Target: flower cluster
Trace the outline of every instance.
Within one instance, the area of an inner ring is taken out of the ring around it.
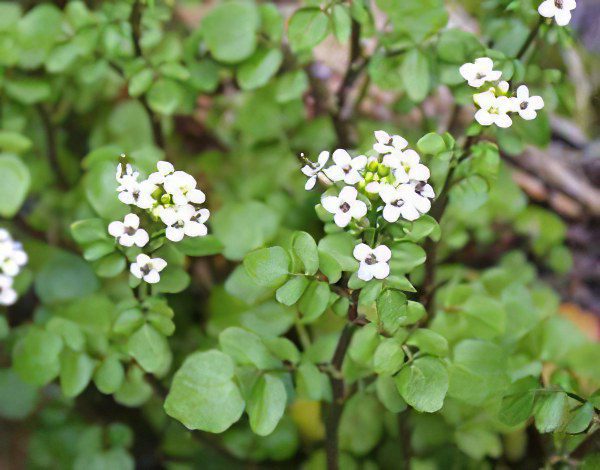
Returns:
[[[136,246],[142,248],[148,244],[151,238],[147,231],[141,227],[140,215],[147,215],[152,222],[160,222],[164,227],[164,235],[169,241],[178,242],[185,237],[204,237],[208,231],[205,224],[210,214],[208,209],[201,207],[207,197],[198,187],[195,178],[186,172],[176,170],[170,162],[159,161],[155,172],[151,173],[146,180],[140,180],[140,175],[130,164],[119,163],[116,174],[118,198],[123,203],[132,206],[133,212],[125,216],[124,221],[112,221],[108,228],[109,233],[124,247]],[[166,262],[159,258],[151,258],[144,254],[140,254],[131,266],[131,273],[136,277],[150,283],[160,282],[160,273],[166,266]]]
[[[0,229],[0,305],[6,306],[14,304],[17,299],[17,294],[13,287],[14,277],[18,275],[22,268],[28,262],[28,257],[23,248],[21,243],[13,240],[9,232],[4,229]]]
[[[471,87],[477,88],[481,91],[473,95],[473,99],[478,108],[475,117],[478,123],[484,126],[496,125],[502,128],[509,128],[512,124],[511,114],[518,113],[520,117],[526,120],[532,120],[537,116],[537,112],[544,107],[543,99],[539,96],[530,96],[528,87],[524,85],[518,86],[515,97],[511,95],[509,83],[501,80],[502,73],[493,69],[494,65],[492,60],[487,57],[477,58],[473,63],[463,64],[460,68],[460,73]]]
[[[571,11],[576,8],[576,0],[545,0],[538,6],[538,11],[541,16],[548,18],[554,18],[556,22],[559,26],[565,26],[570,22],[572,15]]]
[[[417,152],[409,148],[407,140],[398,135],[390,135],[384,131],[375,131],[376,142],[370,156],[361,155],[353,157],[344,149],[335,150],[329,163],[329,152],[321,152],[317,163],[308,163],[302,168],[302,172],[309,177],[305,189],[312,189],[318,177],[322,177],[326,183],[340,188],[337,195],[324,195],[321,199],[322,208],[333,215],[334,224],[342,228],[351,227],[357,229],[364,228],[368,224],[367,213],[371,210],[388,222],[393,224],[401,218],[413,222],[431,209],[431,200],[435,195],[433,189],[428,183],[430,172],[427,166],[423,165]],[[388,276],[391,253],[384,244],[372,250],[366,244],[357,245],[354,255],[361,264],[358,274],[359,279],[368,280],[373,278],[382,279]]]

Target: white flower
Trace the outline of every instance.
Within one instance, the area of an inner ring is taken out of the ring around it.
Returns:
[[[364,180],[360,172],[366,167],[367,161],[367,157],[363,155],[352,158],[345,149],[339,149],[334,151],[332,158],[335,164],[324,170],[325,175],[333,182],[343,181],[347,184],[352,185]]]
[[[507,93],[510,87],[510,84],[506,81],[500,81],[497,86],[498,90],[503,93]]]
[[[147,244],[149,240],[149,236],[146,230],[139,228],[140,220],[138,216],[132,213],[125,216],[123,222],[119,221],[114,221],[109,224],[108,229],[109,234],[116,238],[117,242],[122,246],[129,247],[135,245],[141,248]]]
[[[174,167],[170,162],[164,161],[158,161],[157,164],[157,170],[159,171],[153,173],[149,175],[148,180],[149,181],[154,184],[162,184],[167,176],[175,172]]]
[[[133,179],[124,178],[121,182],[117,189],[119,193],[118,197],[121,202],[128,205],[134,205],[142,209],[149,209],[153,207],[156,202],[152,195],[152,194],[158,187],[147,180],[138,182]]]
[[[204,224],[209,216],[209,211],[205,209],[196,210],[192,205],[187,204],[183,206],[168,207],[160,212],[160,217],[167,227],[166,230],[166,237],[173,242],[181,241],[186,236],[192,237],[205,236],[207,233],[207,228]]]
[[[371,181],[366,185],[365,190],[367,192],[374,195],[379,193],[382,186],[382,185],[383,184],[378,181]]]
[[[139,176],[139,173],[134,171],[131,165],[127,163],[128,164],[122,163],[117,164],[116,179],[120,184],[123,180],[132,180],[136,181]]]
[[[460,67],[459,71],[463,78],[467,81],[470,86],[477,88],[481,87],[485,82],[493,82],[499,80],[502,72],[493,70],[493,61],[487,57],[483,57],[475,60],[475,63],[465,63]]]
[[[196,188],[197,182],[193,176],[183,171],[176,171],[171,174],[165,176],[163,185],[166,192],[172,196],[173,203],[177,205],[185,205],[189,202],[191,203],[200,204],[204,202],[206,198],[204,193],[200,190]]]
[[[15,303],[17,299],[17,294],[13,287],[13,278],[9,276],[0,274],[0,305],[7,306],[11,305]]]
[[[363,201],[357,200],[357,191],[354,187],[346,186],[340,191],[339,196],[327,196],[322,198],[321,203],[326,210],[334,215],[334,222],[340,227],[345,227],[350,223],[351,219],[359,219],[365,216],[367,212],[367,206]]]
[[[408,146],[407,140],[402,137],[398,135],[394,135],[390,136],[387,132],[381,130],[373,132],[377,141],[372,148],[380,154],[384,154],[396,151],[400,152]]]
[[[388,184],[384,184],[380,189],[379,194],[381,198],[386,204],[383,210],[383,216],[385,220],[391,223],[395,222],[401,217],[404,219],[411,221],[418,219],[421,214],[414,204],[414,197],[411,199],[409,192],[413,190],[406,187],[409,185],[402,185],[397,188]]]
[[[379,279],[384,279],[389,275],[390,269],[388,262],[391,258],[391,251],[386,245],[380,245],[374,249],[363,243],[361,243],[354,248],[353,255],[360,263],[357,274],[358,278],[365,281],[369,281],[374,278]]]
[[[570,11],[576,8],[576,0],[545,0],[538,6],[538,11],[541,16],[548,18],[554,17],[557,24],[561,26],[567,25],[570,21],[572,15]]]
[[[420,163],[420,158],[417,152],[411,149],[408,149],[400,153],[393,152],[383,157],[382,163],[392,169],[397,184],[400,183],[405,183],[410,180],[427,181],[430,176],[430,172],[427,166]]]
[[[0,272],[8,276],[14,277],[19,273],[21,269],[28,261],[28,257],[23,248],[21,243],[13,240],[9,232],[4,229],[0,229]]]
[[[487,126],[494,124],[502,128],[509,128],[512,124],[512,120],[508,114],[509,112],[514,111],[514,106],[512,100],[505,96],[500,96],[496,97],[494,93],[490,91],[486,91],[486,92],[475,94],[473,98],[476,104],[481,108],[475,114],[475,118],[480,125]]]
[[[147,282],[147,283],[154,284],[160,281],[160,273],[167,265],[166,261],[160,258],[151,258],[145,254],[139,254],[135,260],[137,261],[131,264],[130,271],[134,276]]]
[[[544,100],[539,96],[530,96],[529,91],[527,86],[521,85],[517,90],[516,96],[513,100],[515,106],[514,109],[524,120],[533,120],[537,115],[537,111],[544,107]]]
[[[309,177],[305,185],[305,190],[311,190],[315,186],[318,174],[322,171],[324,167],[327,163],[329,159],[329,152],[323,151],[319,154],[317,163],[312,165],[310,164],[305,165],[301,170],[303,174]]]

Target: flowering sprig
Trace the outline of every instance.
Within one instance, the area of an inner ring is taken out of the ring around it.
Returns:
[[[570,21],[572,17],[571,11],[576,8],[576,0],[545,0],[538,6],[538,11],[541,16],[547,18],[554,18],[556,22],[559,26],[566,26]]]
[[[8,231],[4,229],[0,229],[0,305],[7,306],[14,304],[18,297],[16,292],[13,287],[14,279],[26,264],[29,259],[20,242],[14,240]]]
[[[301,171],[310,178],[305,186],[308,190],[313,188],[319,175],[323,175],[327,184],[340,190],[336,192],[330,190],[320,199],[323,209],[333,215],[333,221],[338,227],[351,230],[353,233],[360,234],[375,221],[375,229],[380,232],[385,223],[395,223],[402,219],[413,222],[431,209],[431,200],[435,195],[433,189],[428,183],[430,172],[428,167],[422,163],[418,153],[408,147],[408,141],[399,135],[391,135],[381,130],[374,133],[376,142],[371,156],[361,155],[353,157],[345,150],[339,149],[333,153],[333,163],[328,166],[329,152],[321,152],[317,165],[308,163]],[[384,279],[389,275],[389,261],[392,253],[387,246],[380,244],[374,251],[374,259],[363,247],[354,254],[361,265],[357,275],[361,280]],[[361,244],[370,250],[369,245]]]
[[[501,72],[493,70],[493,62],[489,57],[477,58],[473,63],[465,63],[459,68],[460,73],[469,85],[481,91],[473,95],[473,100],[479,109],[475,114],[475,119],[481,126],[488,126],[495,125],[501,128],[509,128],[513,123],[511,115],[516,114],[526,120],[536,119],[537,112],[544,107],[543,99],[539,96],[530,96],[528,86],[522,85],[518,88],[515,96],[513,96],[508,82],[501,80]]]
[[[124,247],[133,247],[144,248],[152,241],[164,237],[171,242],[179,242],[185,237],[199,237],[207,235],[208,230],[205,224],[210,216],[209,210],[201,206],[206,200],[204,192],[197,188],[197,182],[193,176],[183,171],[176,170],[171,163],[164,161],[157,162],[157,170],[149,175],[147,179],[140,180],[140,173],[124,160],[118,164],[116,174],[118,199],[131,207],[132,213],[126,215],[123,221],[112,221],[108,228],[110,235],[114,236],[118,244]],[[160,273],[166,266],[166,262],[160,258],[151,258],[146,254],[140,254],[131,266],[132,275],[149,283],[157,283],[160,279]],[[163,227],[157,229],[157,223]]]

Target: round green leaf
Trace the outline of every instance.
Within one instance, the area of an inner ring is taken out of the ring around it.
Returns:
[[[258,88],[268,83],[269,79],[276,73],[282,63],[283,57],[281,50],[277,49],[262,49],[255,52],[253,56],[243,63],[238,70],[237,75],[237,79],[242,89],[247,90]]]
[[[329,19],[326,13],[319,8],[315,7],[301,8],[294,13],[290,20],[288,30],[288,36],[291,48],[296,52],[311,49],[322,41],[327,35],[329,31]]]
[[[24,201],[30,186],[31,177],[28,169],[18,157],[8,154],[4,154],[0,156],[0,216],[7,218],[13,217],[20,209]]]
[[[432,413],[437,411],[442,408],[449,384],[448,373],[445,366],[441,360],[431,357],[421,357],[402,369],[396,377],[396,385],[400,393],[406,402],[418,411]]]
[[[247,410],[250,420],[250,426],[255,433],[261,436],[266,436],[272,433],[283,415],[286,406],[287,396],[283,382],[278,378],[271,374],[265,374],[257,381],[252,390],[247,406]]]
[[[281,286],[286,280],[288,276],[290,260],[286,251],[281,247],[274,247],[260,249],[250,253],[244,258],[244,266],[249,276],[257,283],[262,286],[275,288]]]
[[[227,63],[238,63],[251,56],[256,46],[256,34],[259,24],[259,15],[254,3],[237,1],[233,1],[220,4],[210,11],[202,22],[202,30],[204,39],[209,50],[216,60]]]
[[[198,352],[189,356],[174,376],[171,388],[165,402],[164,407],[167,414],[183,423],[189,429],[196,429],[219,434],[227,429],[240,418],[244,410],[245,404],[237,385],[233,380],[234,372],[234,363],[228,355],[216,350]]]

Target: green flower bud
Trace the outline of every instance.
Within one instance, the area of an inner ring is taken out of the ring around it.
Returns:
[[[379,175],[380,176],[384,177],[390,174],[390,168],[384,165],[379,165],[377,171]]]
[[[373,160],[368,163],[367,168],[368,170],[373,172],[377,171],[379,164],[379,162],[375,160]]]

